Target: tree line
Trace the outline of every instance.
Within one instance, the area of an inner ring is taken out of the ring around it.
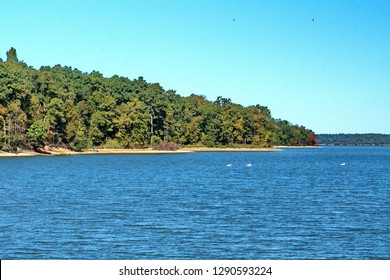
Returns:
[[[324,145],[349,146],[390,146],[390,134],[376,134],[370,133],[372,134],[318,134],[318,140],[319,144]]]
[[[290,124],[287,120],[274,119],[268,107],[257,105],[245,107],[232,102],[229,98],[219,97],[214,101],[207,100],[205,96],[193,94],[186,97],[180,96],[173,90],[166,90],[157,83],[149,83],[141,77],[132,80],[128,78],[115,75],[109,78],[96,71],[85,73],[75,68],[58,65],[53,67],[43,66],[38,70],[19,60],[15,49],[11,47],[4,62],[0,57],[0,147],[4,150],[15,150],[19,148],[39,149],[45,145],[64,146],[78,151],[93,147],[133,148],[154,146],[160,143],[175,143],[179,145],[223,146],[242,145],[269,147],[276,145],[315,145],[316,137],[313,131],[302,126]]]

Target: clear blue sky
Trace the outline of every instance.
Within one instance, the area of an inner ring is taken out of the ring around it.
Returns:
[[[0,55],[4,60],[6,51],[12,46],[17,49],[19,59],[36,68],[45,65],[68,65],[85,72],[96,70],[108,77],[116,74],[134,79],[142,76],[149,82],[159,82],[166,90],[173,89],[180,95],[186,96],[192,93],[204,95],[210,100],[215,100],[217,96],[231,98],[233,102],[247,106],[258,104],[269,107],[274,117],[286,119],[295,124],[303,125],[319,133],[390,133],[390,1],[361,0],[347,1],[339,0],[317,1],[233,0],[144,0],[140,1],[124,0],[84,0],[64,0],[12,1],[0,0]]]

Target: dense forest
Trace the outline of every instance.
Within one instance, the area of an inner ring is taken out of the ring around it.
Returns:
[[[53,67],[44,66],[37,70],[18,59],[16,50],[12,47],[6,54],[6,61],[0,59],[0,148],[7,151],[14,151],[18,149],[39,149],[45,145],[67,147],[78,151],[93,147],[129,148],[155,146],[161,143],[174,143],[178,145],[225,146],[244,145],[262,147],[270,147],[276,145],[314,145],[316,140],[314,132],[302,126],[294,125],[285,120],[279,120],[272,118],[270,110],[266,107],[258,105],[245,107],[234,103],[228,98],[219,97],[214,101],[208,101],[204,96],[193,94],[187,97],[180,96],[173,90],[166,90],[157,83],[149,83],[141,77],[133,80],[115,75],[108,79],[98,72],[84,73],[71,67],[57,65]]]
[[[361,146],[365,145],[382,146],[386,146],[390,145],[390,135],[386,134],[318,134],[318,140],[319,144],[324,145],[348,146]]]

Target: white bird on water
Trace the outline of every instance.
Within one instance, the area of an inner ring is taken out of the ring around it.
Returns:
[[[347,164],[344,162],[339,165],[344,166]]]
[[[245,166],[250,167],[253,165],[250,163],[249,163]]]
[[[227,167],[231,167],[233,165],[231,164],[227,164]]]

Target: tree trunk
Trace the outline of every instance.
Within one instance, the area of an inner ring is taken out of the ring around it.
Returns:
[[[151,132],[151,137],[153,134],[153,116],[154,115],[150,114],[150,118]]]

